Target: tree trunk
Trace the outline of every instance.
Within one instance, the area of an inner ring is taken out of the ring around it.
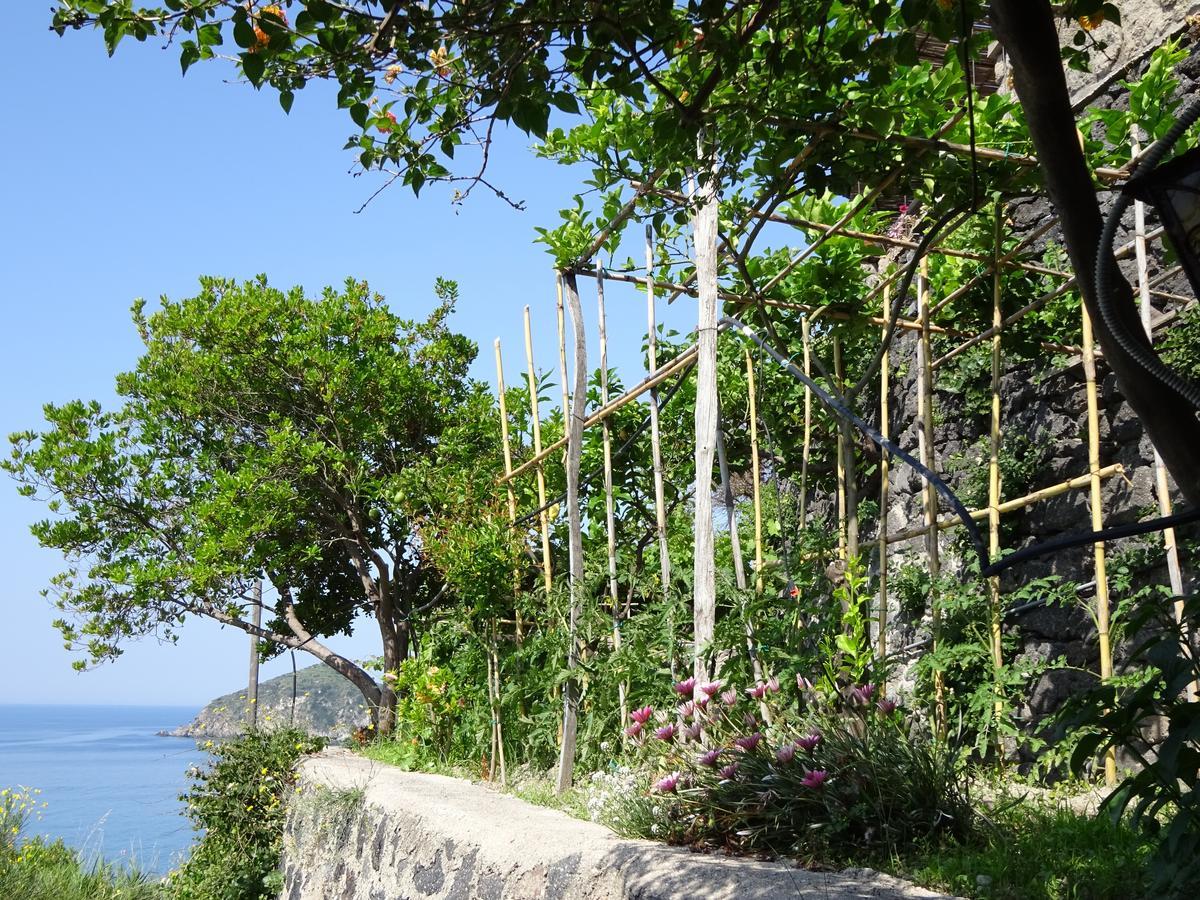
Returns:
[[[693,199],[693,224],[698,301],[696,406],[695,411],[695,443],[693,631],[693,670],[697,689],[709,676],[705,655],[711,648],[715,624],[715,570],[712,495],[713,491],[713,471],[717,426],[717,322],[719,305],[717,275],[718,207],[718,176],[714,152],[702,132],[698,144],[701,173]]]
[[[574,273],[563,276],[574,335],[574,384],[570,413],[567,452],[567,501],[569,533],[569,577],[571,601],[569,619],[567,667],[571,675],[564,684],[564,706],[563,733],[556,792],[561,793],[572,787],[578,712],[578,687],[573,674],[578,664],[577,629],[582,610],[584,588],[583,579],[583,556],[579,486],[583,428],[587,390],[587,370],[586,339],[581,303]]]
[[[1142,422],[1181,491],[1192,504],[1200,504],[1200,426],[1194,408],[1143,370],[1121,347],[1104,326],[1095,298],[1094,274],[1103,221],[1096,193],[1079,141],[1060,56],[1059,40],[1049,0],[992,0],[991,22],[1011,61],[1015,86],[1042,169],[1046,188],[1058,212],[1066,246],[1083,299],[1096,327],[1096,335],[1121,391]],[[1115,313],[1137,339],[1145,340],[1130,284],[1120,274],[1115,279]]]

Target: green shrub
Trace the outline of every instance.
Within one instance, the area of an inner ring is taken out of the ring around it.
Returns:
[[[709,684],[701,687],[708,700],[686,701],[673,716],[658,714],[659,727],[649,706],[637,711],[628,733],[641,747],[641,769],[654,786],[630,797],[609,817],[620,830],[700,846],[720,846],[744,852],[767,851],[835,859],[862,848],[895,850],[932,837],[969,834],[972,824],[961,771],[951,750],[935,742],[898,707],[869,684],[818,690],[799,678],[793,702],[780,703],[783,689],[775,679],[750,689],[750,696]],[[676,688],[690,697],[690,679]]]
[[[191,770],[192,788],[182,796],[196,830],[204,832],[188,861],[172,875],[170,886],[175,900],[267,900],[278,895],[283,883],[279,869],[286,802],[295,785],[294,767],[300,756],[322,749],[324,742],[291,728],[271,732],[257,731],[231,741],[216,744],[211,748],[213,759],[206,768]]]

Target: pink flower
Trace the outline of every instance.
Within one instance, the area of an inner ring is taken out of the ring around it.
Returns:
[[[686,728],[683,733],[685,738],[688,740],[693,741],[699,740],[702,732],[702,723],[698,722],[694,722]]]
[[[763,699],[767,690],[767,685],[760,683],[755,686],[746,689],[746,693],[757,700]]]
[[[752,734],[739,737],[734,740],[734,744],[743,751],[750,752],[757,748],[762,739],[762,733],[756,732]]]
[[[860,705],[866,705],[871,701],[876,689],[875,685],[870,683],[865,684],[852,688],[850,695],[852,701]]]
[[[663,793],[675,792],[682,777],[680,772],[675,771],[656,782],[653,789]]]
[[[720,694],[721,701],[727,706],[731,706],[735,705],[738,699],[738,692],[734,689],[730,689]]]
[[[710,750],[698,756],[697,761],[699,765],[712,768],[715,768],[721,754],[723,752],[719,749]]]
[[[902,203],[898,205],[898,213],[903,216],[903,215],[907,214],[909,207],[907,203]]]
[[[807,771],[801,781],[802,786],[813,789],[820,788],[829,777],[827,770],[818,769]]]
[[[802,675],[797,673],[796,678],[797,689],[802,692],[811,692],[813,689],[813,683]]]
[[[655,735],[659,740],[666,741],[670,741],[675,737],[677,730],[675,725],[670,723],[659,728],[655,731]]]
[[[743,717],[743,724],[748,729],[756,729],[758,726],[758,722],[756,716],[750,712],[746,712]]]
[[[813,732],[796,740],[795,744],[798,748],[806,752],[810,752],[822,741],[822,735],[818,732]]]
[[[722,779],[727,780],[733,779],[737,774],[739,767],[738,763],[734,762],[727,765],[722,768],[719,773]]]
[[[636,723],[643,725],[649,721],[653,714],[653,710],[651,706],[646,706],[640,709],[632,711],[630,715],[632,720]]]
[[[625,735],[631,739],[635,739],[641,736],[643,728],[643,725],[639,722],[635,722],[624,730]]]
[[[883,698],[877,702],[877,707],[883,715],[889,715],[897,709],[898,703],[894,699],[888,698]]]
[[[785,744],[776,751],[776,758],[780,763],[785,764],[789,763],[794,759],[796,748],[793,744]]]
[[[704,683],[699,686],[701,691],[705,696],[710,698],[718,693],[721,687],[721,683],[719,680]]]
[[[689,696],[693,694],[696,684],[696,678],[690,677],[674,685],[674,690],[678,693],[685,696]]]
[[[680,718],[690,718],[695,714],[696,708],[695,702],[690,700],[677,707],[677,713]]]
[[[771,693],[778,693],[781,689],[778,677],[772,676],[767,682],[765,686]]]
[[[704,712],[708,706],[710,697],[706,696],[701,696],[697,700],[689,702],[694,702],[695,709],[699,712]]]

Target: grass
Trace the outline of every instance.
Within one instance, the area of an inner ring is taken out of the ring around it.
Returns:
[[[37,837],[19,844],[14,842],[0,863],[0,897],[27,900],[169,900],[162,886],[135,871],[98,860],[90,866],[84,863],[76,853],[59,841],[48,843]]]
[[[1153,847],[1144,835],[1124,825],[1114,824],[1106,815],[1088,816],[1041,802],[1025,801],[998,805],[981,827],[977,839],[969,844],[950,844],[912,852],[901,858],[876,863],[879,867],[928,887],[966,897],[993,900],[1134,900],[1147,895],[1147,861]]]

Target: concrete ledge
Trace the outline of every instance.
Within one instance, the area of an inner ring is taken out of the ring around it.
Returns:
[[[706,855],[651,842],[621,839],[602,826],[529,804],[481,785],[435,775],[409,773],[339,750],[330,750],[300,764],[301,788],[291,805],[286,825],[282,900],[405,900],[410,897],[455,900],[629,900],[812,898],[847,900],[856,898],[944,898],[894,878],[863,870],[834,873],[811,872],[784,864]]]

